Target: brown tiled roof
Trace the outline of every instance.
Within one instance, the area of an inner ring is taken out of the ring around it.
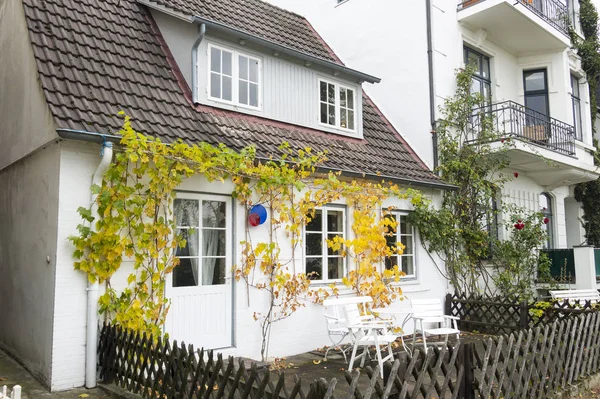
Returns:
[[[315,151],[328,150],[330,155],[326,167],[352,172],[371,174],[379,173],[402,180],[424,183],[440,184],[439,179],[429,171],[367,97],[363,97],[364,140],[352,139],[292,125],[206,106],[191,105],[189,87],[184,83],[148,11],[133,0],[23,0],[33,51],[37,62],[41,84],[51,111],[59,127],[102,133],[114,133],[120,129],[122,121],[116,114],[121,109],[132,117],[134,126],[137,130],[169,140],[180,138],[188,142],[223,143],[236,150],[253,143],[260,155],[276,155],[278,146],[287,140],[294,148],[312,147]]]
[[[312,32],[306,19],[299,15],[283,9],[261,0],[149,0],[155,3],[187,15],[200,17],[232,27],[273,42],[329,61],[339,63],[339,60],[330,53],[324,44]]]

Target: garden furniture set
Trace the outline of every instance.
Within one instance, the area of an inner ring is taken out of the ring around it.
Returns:
[[[332,344],[325,353],[325,360],[331,348],[340,350],[346,362],[348,362],[346,351],[353,349],[349,363],[349,369],[353,368],[356,361],[361,359],[360,368],[364,366],[370,347],[374,347],[381,377],[383,378],[383,362],[393,359],[392,343],[399,338],[404,349],[410,353],[414,348],[417,335],[421,336],[425,351],[427,351],[427,336],[434,335],[445,336],[443,344],[447,345],[449,335],[455,335],[458,340],[460,333],[457,327],[457,317],[445,315],[443,310],[442,301],[438,298],[424,299],[413,299],[409,301],[410,306],[403,306],[403,303],[395,303],[388,307],[378,308],[372,308],[373,299],[368,296],[331,298],[324,301],[326,322],[328,331]],[[411,351],[407,348],[404,339],[404,326],[412,319],[414,326]],[[344,349],[341,345],[348,338],[350,345]],[[387,352],[386,356],[382,356],[382,346]],[[362,353],[358,354],[359,348],[363,348]]]

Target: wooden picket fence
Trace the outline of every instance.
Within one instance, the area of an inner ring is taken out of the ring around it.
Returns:
[[[22,389],[20,385],[14,385],[11,391],[11,389],[10,389],[5,385],[0,388],[0,399],[21,399],[21,391]]]
[[[552,301],[552,305],[542,310],[541,316],[533,316],[531,310],[540,310],[533,301],[524,301],[514,298],[470,297],[459,295],[447,294],[445,301],[446,314],[459,317],[459,330],[464,331],[473,331],[490,334],[509,334],[515,331],[547,325],[557,321],[567,320],[577,315],[600,311],[599,305],[591,301]]]
[[[553,394],[580,379],[600,371],[600,313],[594,312],[575,316],[562,321],[487,339],[476,343],[457,343],[454,347],[430,348],[427,353],[417,349],[412,357],[402,352],[395,361],[384,365],[384,379],[380,379],[378,367],[339,373],[339,378],[323,379],[305,382],[297,376],[287,379],[284,371],[270,371],[252,364],[248,367],[243,361],[202,350],[195,351],[192,346],[179,345],[166,339],[157,339],[105,324],[101,332],[99,351],[100,376],[105,383],[114,383],[145,398],[157,398],[306,399],[346,398],[351,399],[410,399],[453,398],[470,399],[551,398]]]
[[[104,383],[113,383],[145,398],[216,398],[257,399],[261,398],[276,399],[325,399],[342,397],[351,399],[422,398],[457,398],[464,387],[462,383],[465,366],[465,351],[460,344],[453,348],[431,348],[428,353],[416,351],[413,357],[404,355],[402,359],[384,365],[385,380],[380,378],[378,366],[374,368],[367,366],[362,373],[357,370],[338,375],[345,384],[339,383],[337,377],[330,380],[321,379],[305,383],[297,376],[290,380],[283,371],[274,372],[251,363],[250,368],[242,361],[230,357],[226,359],[212,351],[194,350],[192,346],[179,345],[166,339],[157,339],[115,326],[105,324],[101,330],[99,348],[100,377]]]

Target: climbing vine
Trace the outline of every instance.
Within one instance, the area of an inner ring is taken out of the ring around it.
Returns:
[[[597,112],[597,105],[596,90],[600,73],[600,42],[598,38],[598,11],[591,0],[580,0],[579,14],[581,29],[585,40],[581,40],[572,28],[571,36],[573,44],[581,58],[582,67],[586,74],[589,89],[591,122],[592,128],[595,134],[595,123]],[[584,211],[583,217],[586,241],[589,245],[600,246],[600,210],[597,204],[597,199],[600,192],[600,180],[596,180],[575,185],[575,199],[581,203]],[[594,153],[594,164],[600,166],[598,150]],[[594,146],[598,149],[598,143],[594,139]]]
[[[135,131],[129,118],[125,117],[124,127],[120,130],[122,151],[118,151],[100,186],[91,187],[97,195],[98,214],[93,214],[90,208],[80,208],[79,212],[84,222],[78,226],[78,234],[69,238],[74,245],[75,269],[86,272],[89,280],[106,284],[106,291],[100,298],[100,312],[113,322],[137,330],[160,335],[170,304],[164,289],[166,277],[180,264],[175,251],[187,245],[185,236],[178,232],[173,213],[175,190],[186,179],[198,174],[216,185],[219,181],[232,183],[232,195],[247,211],[257,204],[267,208],[269,215],[266,225],[256,228],[247,221],[245,238],[234,246],[242,255],[239,264],[234,266],[233,276],[251,289],[263,293],[268,299],[266,307],[257,308],[253,316],[261,325],[263,358],[267,357],[269,338],[273,323],[285,319],[310,302],[319,302],[331,295],[337,295],[342,285],[358,294],[372,296],[376,306],[388,304],[401,297],[402,291],[397,284],[403,274],[397,266],[387,269],[382,266],[385,258],[403,252],[402,245],[387,245],[386,237],[394,233],[396,223],[382,203],[391,198],[420,200],[421,194],[415,190],[402,191],[394,184],[357,179],[345,179],[338,173],[322,173],[317,170],[327,160],[327,154],[306,148],[294,152],[287,144],[281,145],[278,159],[258,159],[252,146],[237,152],[222,145],[214,146],[204,143],[192,145],[179,141],[168,144]],[[304,226],[316,217],[317,210],[325,204],[347,203],[352,213],[352,237],[327,236],[327,249],[350,259],[347,275],[337,283],[315,285],[312,281],[321,277],[315,272],[306,274],[297,254]],[[125,288],[117,288],[113,276],[125,265],[130,266]]]
[[[456,75],[457,88],[454,96],[447,99],[442,109],[443,117],[438,124],[437,130],[440,165],[437,169],[445,181],[456,186],[455,190],[445,192],[441,208],[437,209],[429,202],[413,199],[415,210],[411,215],[411,221],[419,230],[427,250],[439,254],[445,264],[446,275],[458,293],[467,295],[494,294],[492,279],[498,279],[496,286],[507,288],[516,282],[518,287],[524,287],[521,281],[532,281],[536,273],[531,274],[532,262],[523,262],[531,257],[536,257],[544,239],[542,234],[530,234],[536,239],[520,240],[507,239],[501,243],[498,237],[499,226],[496,222],[501,215],[507,215],[500,200],[505,183],[518,176],[517,172],[507,172],[510,162],[507,152],[513,144],[511,136],[503,136],[494,130],[494,122],[481,95],[471,93],[473,69],[468,67]],[[514,209],[524,215],[509,223],[521,224],[528,216],[524,210]],[[493,276],[489,271],[488,265],[496,266],[496,272]],[[518,292],[525,295],[529,287]],[[515,237],[525,236],[520,231]],[[529,231],[529,222],[525,226]]]

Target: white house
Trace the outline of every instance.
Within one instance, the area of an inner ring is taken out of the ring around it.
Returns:
[[[363,83],[376,84],[380,79],[344,65],[304,18],[258,0],[149,1],[121,0],[4,0],[0,9],[0,170],[0,344],[54,391],[84,385],[86,356],[91,367],[86,379],[91,386],[95,380],[93,352],[97,315],[86,306],[88,291],[86,275],[73,269],[72,247],[68,239],[81,221],[76,208],[90,206],[90,184],[101,163],[100,150],[120,138],[114,136],[123,121],[116,115],[121,109],[131,116],[136,130],[168,140],[180,138],[188,142],[223,143],[236,150],[252,144],[262,156],[277,155],[278,145],[286,141],[293,147],[329,151],[328,169],[341,171],[348,177],[386,178],[407,187],[416,187],[435,200],[447,186],[435,176],[363,91]],[[165,329],[174,339],[257,359],[260,349],[260,330],[252,315],[261,309],[263,297],[251,291],[248,301],[244,286],[231,278],[231,267],[242,256],[238,243],[244,234],[244,210],[231,196],[231,186],[192,178],[180,186],[176,208],[182,211],[177,224],[187,226],[210,209],[219,222],[209,236],[223,244],[219,253],[201,254],[188,247],[180,265],[165,284],[173,305]],[[273,328],[270,356],[286,356],[328,344],[321,307],[309,306]],[[418,232],[406,225],[402,237],[408,248],[398,261],[408,275],[401,283],[407,295],[443,295],[448,287],[430,257],[420,249]],[[317,271],[322,278],[315,285],[337,281],[354,266],[347,258],[336,259],[338,268],[324,269],[325,256],[307,256],[305,247],[296,261]],[[321,217],[333,220],[335,227],[322,226],[313,232],[322,239],[326,233],[351,234],[347,206],[342,203],[322,208]],[[391,203],[400,219],[410,210],[407,202]],[[126,267],[113,280],[113,286],[125,285]],[[204,263],[202,255],[210,255],[213,259]],[[111,155],[107,148],[103,160]]]
[[[572,46],[568,31],[569,21],[579,33],[579,1],[554,0],[364,0],[268,0],[306,16],[337,53],[355,67],[372,70],[385,81],[385,85],[370,86],[365,89],[379,105],[384,113],[429,166],[435,166],[435,146],[433,132],[445,98],[455,93],[455,71],[470,62],[476,66],[477,74],[473,81],[473,88],[488,99],[499,130],[516,139],[516,146],[510,152],[512,163],[508,174],[517,172],[519,177],[506,185],[502,200],[534,210],[546,209],[550,217],[548,247],[553,249],[577,247],[586,240],[581,222],[582,208],[573,195],[572,184],[597,179],[599,175],[594,164],[588,86],[579,58]],[[595,279],[582,278],[578,283],[595,285]]]

